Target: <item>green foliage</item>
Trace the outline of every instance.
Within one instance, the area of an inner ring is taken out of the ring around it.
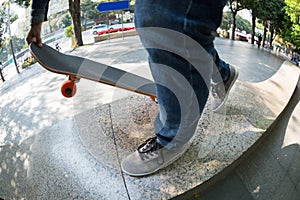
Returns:
[[[237,27],[236,28],[237,23],[236,20],[237,12],[245,8],[244,1],[245,0],[229,0],[228,3],[230,9],[232,13],[232,26],[231,39],[233,39],[234,41],[235,35],[235,30]]]
[[[31,0],[12,0],[12,2],[18,4],[18,5],[23,7],[28,8],[30,5]]]
[[[229,7],[232,13],[235,13],[239,11],[240,10],[244,9],[244,5],[242,0],[230,0],[228,1]]]
[[[241,31],[246,31],[248,33],[252,32],[251,31],[251,23],[247,20],[238,15],[237,17],[236,15],[236,28],[240,30]],[[232,22],[232,14],[230,12],[226,12],[222,14],[224,15],[223,16],[222,23],[220,27],[220,28],[224,30],[228,30],[229,29]]]
[[[74,25],[69,25],[71,26],[67,26],[65,29],[65,32],[64,33],[66,37],[70,38],[74,35],[73,26]]]
[[[12,38],[11,38],[13,42],[14,51],[17,52],[22,50],[25,44],[26,44],[24,39],[22,38],[20,38],[16,36],[12,36]]]
[[[242,0],[241,2],[243,5],[243,7],[249,10],[254,11],[252,10],[257,11],[259,9],[261,9],[260,4],[261,1],[259,0]]]
[[[24,62],[24,64],[23,62],[21,67],[24,69],[36,63],[36,60],[32,57],[27,58]]]
[[[299,4],[300,6],[300,1],[298,0],[285,0],[286,5],[285,10],[286,14],[290,20],[288,25],[289,25],[290,31],[289,34],[286,32],[285,31],[284,37],[287,41],[293,43],[295,46],[295,50],[298,52],[300,52],[300,9]]]
[[[220,28],[227,31],[229,29],[232,22],[231,18],[232,18],[231,12],[224,12],[223,15],[222,22],[220,26]]]
[[[69,38],[72,38],[70,37],[74,36],[74,30],[73,25],[69,25],[71,26],[68,26],[65,28],[64,35]],[[83,27],[81,25],[81,31],[83,31]]]
[[[8,18],[8,6],[9,6],[8,2],[3,2],[0,6],[0,48],[3,48],[5,44],[5,39],[4,37],[5,33],[8,33],[8,24],[10,24],[17,20],[18,18],[18,16],[14,13],[11,10],[10,15],[10,21]]]
[[[290,18],[292,23],[294,24],[298,24],[299,26],[300,22],[300,6],[299,8],[300,4],[300,1],[298,0],[284,0],[284,1],[286,5],[285,9],[286,13]]]
[[[98,3],[91,0],[82,0],[80,5],[81,9],[82,17],[83,15],[85,19],[88,20],[96,19],[99,15],[99,13],[96,9],[96,5],[97,7]]]
[[[3,36],[5,28],[5,19],[6,13],[2,6],[0,8],[0,48],[2,48],[4,43],[3,44],[4,39]]]
[[[65,13],[67,14],[64,14],[62,18],[60,24],[61,22],[62,27],[66,27],[71,25],[72,23],[72,21],[69,13]]]
[[[241,16],[237,16],[236,19],[236,25],[238,29],[242,31],[246,31],[248,33],[252,32],[251,31],[251,23],[247,20],[243,19]]]
[[[271,32],[274,31],[282,37],[282,39],[289,43],[293,43],[298,50],[300,47],[300,16],[300,0],[239,0],[238,2],[244,7],[251,10],[252,14],[260,20],[257,21],[267,27],[269,27]]]

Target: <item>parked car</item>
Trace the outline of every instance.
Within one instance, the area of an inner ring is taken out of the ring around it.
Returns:
[[[245,34],[247,33],[240,32],[236,32],[235,34],[236,40],[244,41],[248,42],[249,38],[249,35]]]
[[[96,25],[92,27],[92,33],[95,35],[99,33],[99,32],[106,31],[109,29],[109,26],[105,24],[98,24],[100,25]]]

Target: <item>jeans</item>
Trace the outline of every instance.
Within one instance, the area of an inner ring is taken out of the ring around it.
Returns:
[[[223,9],[227,0],[186,0],[182,1],[172,0],[136,0],[135,5],[135,24],[142,43],[148,52],[150,69],[156,85],[157,98],[158,102],[158,113],[154,123],[154,127],[158,142],[168,148],[178,145],[182,145],[189,141],[194,133],[208,98],[211,78],[215,82],[226,80],[229,75],[229,69],[227,64],[220,59],[213,43],[215,37],[214,35],[221,22]]]

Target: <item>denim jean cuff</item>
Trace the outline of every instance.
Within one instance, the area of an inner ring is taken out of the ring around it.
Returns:
[[[42,22],[47,21],[47,16],[45,15],[46,9],[33,9],[31,13],[31,25],[32,25]]]
[[[162,141],[158,136],[156,140],[157,140],[157,141],[160,145],[164,146],[164,148],[168,149],[168,150],[181,148],[186,144],[189,142],[190,142],[190,140],[183,143],[182,142],[180,143],[177,141],[172,140],[171,142]]]

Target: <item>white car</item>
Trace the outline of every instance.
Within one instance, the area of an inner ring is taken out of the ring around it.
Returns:
[[[92,33],[95,35],[99,32],[103,31],[108,30],[109,26],[105,24],[98,24],[100,25],[93,26],[92,29]]]

